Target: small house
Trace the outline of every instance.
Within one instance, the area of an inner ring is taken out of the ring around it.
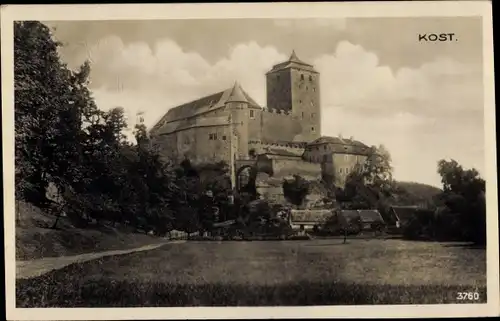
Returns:
[[[392,225],[396,225],[394,226],[399,229],[404,227],[408,225],[408,224],[412,219],[416,217],[418,210],[419,212],[419,207],[415,206],[391,206],[389,213],[391,220]]]
[[[292,209],[289,219],[289,222],[293,230],[308,231],[316,229],[321,229],[330,218],[334,215],[332,210],[326,209],[310,209],[300,210]]]

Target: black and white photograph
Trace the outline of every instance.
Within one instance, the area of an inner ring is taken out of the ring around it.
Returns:
[[[438,317],[474,311],[474,316],[498,315],[498,220],[491,4],[486,1],[484,2],[316,3],[157,5],[66,5],[44,10],[36,6],[2,6],[2,92],[7,306],[13,319],[111,319],[120,308],[136,308],[138,319],[147,308],[163,308],[162,319],[171,308],[186,308],[174,315],[189,318],[190,312],[209,319],[203,308],[221,308],[218,318],[224,318],[224,309],[240,307],[260,309],[259,316],[278,317],[269,307],[293,315],[308,316],[307,312],[285,312],[290,308],[325,308],[319,315],[333,317],[348,314],[336,309],[347,308],[351,317],[362,316],[364,309],[379,308],[366,316],[425,315],[426,307]],[[84,308],[85,315],[62,308]],[[102,314],[90,308],[106,308]]]

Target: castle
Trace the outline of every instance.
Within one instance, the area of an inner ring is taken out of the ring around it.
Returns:
[[[343,186],[347,176],[358,164],[362,164],[368,156],[369,147],[362,143],[351,138],[321,136],[320,74],[309,64],[301,61],[293,51],[289,59],[272,67],[266,74],[267,84],[267,107],[259,106],[237,82],[231,88],[170,109],[150,131],[153,143],[157,146],[162,157],[179,162],[186,158],[196,163],[225,161],[231,167],[233,184],[236,184],[238,171],[244,167],[257,166],[259,171],[267,173],[277,181],[285,177],[296,174],[310,180],[318,180],[325,177],[330,177],[334,185]],[[272,185],[267,184],[268,189],[272,190]]]

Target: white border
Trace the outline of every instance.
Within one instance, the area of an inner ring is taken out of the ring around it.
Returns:
[[[414,317],[463,317],[500,316],[498,249],[498,202],[497,197],[495,115],[493,59],[492,14],[491,4],[487,1],[464,1],[406,2],[315,3],[219,4],[147,4],[97,5],[57,5],[1,6],[1,39],[3,136],[4,212],[10,215],[4,215],[6,290],[6,304],[7,320],[69,320],[152,319],[198,319],[221,318],[233,319],[240,318],[329,318]],[[268,18],[298,18],[317,17],[334,18],[357,17],[432,17],[483,16],[484,91],[485,113],[485,124],[487,212],[487,290],[488,304],[444,305],[335,306],[315,307],[198,308],[121,308],[27,309],[15,308],[15,269],[14,168],[13,51],[13,20],[38,20],[43,21],[66,20],[138,20],[203,18],[207,19]]]

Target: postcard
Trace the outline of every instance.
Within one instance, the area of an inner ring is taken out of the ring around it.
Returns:
[[[386,2],[209,4],[15,5],[1,7],[1,38],[6,307],[8,320],[210,319],[260,318],[474,317],[499,315],[498,221],[492,10],[489,1]]]

